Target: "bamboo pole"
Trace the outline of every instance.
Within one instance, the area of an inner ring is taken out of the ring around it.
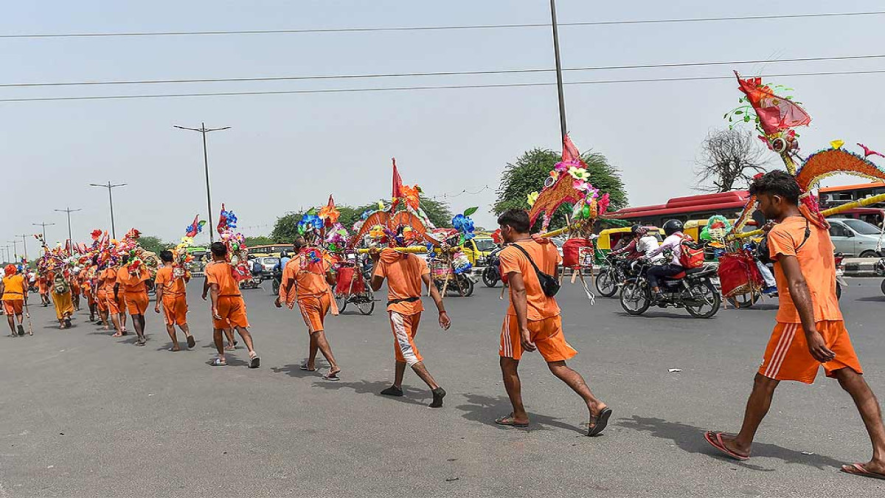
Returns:
[[[879,194],[856,201],[844,204],[840,206],[822,211],[821,214],[825,217],[827,217],[847,211],[855,208],[862,207],[881,202],[885,202],[885,194]],[[764,234],[763,230],[761,229],[734,235],[734,238],[739,239],[758,236]]]

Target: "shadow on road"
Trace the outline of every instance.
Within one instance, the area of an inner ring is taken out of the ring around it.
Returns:
[[[464,394],[468,403],[457,406],[456,409],[464,411],[463,418],[503,430],[513,430],[513,428],[496,424],[494,419],[510,414],[512,409],[509,399],[505,397],[493,397],[475,394]],[[543,429],[547,426],[579,432],[586,432],[586,429],[563,422],[558,419],[529,412],[530,425],[527,431]]]
[[[310,371],[301,369],[301,365],[304,365],[307,361],[306,357],[301,363],[295,364],[289,364],[282,367],[272,367],[271,370],[275,373],[284,373],[295,378],[320,377],[321,373],[319,370],[324,367],[328,369],[328,364],[318,358],[315,362],[316,371]]]
[[[766,471],[774,470],[742,462],[738,462],[720,454],[704,440],[705,429],[700,428],[676,422],[669,422],[663,419],[642,417],[634,415],[631,419],[620,419],[616,424],[622,427],[649,433],[651,436],[672,441],[681,449],[687,452],[704,454],[755,470]],[[776,445],[756,442],[753,446],[752,457],[768,457],[782,459],[785,463],[806,465],[822,469],[840,468],[843,463],[830,457],[819,455],[807,455],[799,451],[790,450]]]
[[[856,301],[869,302],[885,302],[885,295],[881,296],[869,296],[863,297],[856,299]]]
[[[426,406],[431,398],[429,389],[424,389],[420,390],[403,385],[404,396],[400,397],[380,395],[380,392],[392,384],[388,381],[378,381],[372,382],[368,381],[350,382],[339,381],[335,382],[326,381],[321,379],[312,386],[330,390],[337,390],[345,388],[353,390],[356,394],[370,394],[383,399],[409,404]]]

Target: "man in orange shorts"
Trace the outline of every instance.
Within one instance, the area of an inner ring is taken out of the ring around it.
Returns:
[[[167,332],[172,340],[170,351],[179,351],[180,347],[176,336],[175,325],[179,327],[185,335],[188,347],[192,349],[195,345],[195,340],[189,331],[186,317],[188,310],[186,295],[186,284],[190,279],[190,273],[182,268],[176,268],[173,264],[174,260],[172,252],[164,249],[160,254],[160,258],[163,263],[163,267],[159,269],[155,278],[156,297],[155,312],[160,314],[160,305],[162,301]]]
[[[308,246],[304,237],[300,236],[294,240],[294,248],[296,255],[289,260],[284,268],[279,293],[275,303],[279,309],[284,301],[289,309],[293,309],[296,300],[309,333],[309,354],[307,362],[300,367],[304,371],[316,371],[315,362],[317,351],[320,350],[329,363],[331,371],[322,377],[327,380],[336,381],[341,370],[334,357],[324,332],[324,317],[334,305],[330,286],[335,280],[328,254],[318,248]],[[337,307],[332,312],[337,315]]]
[[[41,300],[42,306],[46,307],[50,304],[49,293],[49,282],[45,273],[40,271],[37,282],[38,284],[38,289]]]
[[[233,329],[229,323],[226,323],[223,332],[227,340],[227,346],[225,346],[225,351],[234,351],[238,343],[235,338],[233,331]],[[204,278],[204,282],[201,297],[203,301],[207,301],[209,295],[210,287],[208,280],[208,278]],[[208,273],[208,268],[216,263],[210,260],[204,267],[204,274]]]
[[[768,225],[767,241],[770,256],[775,262],[775,275],[779,296],[779,307],[774,328],[747,404],[741,429],[737,436],[711,431],[705,434],[706,441],[726,455],[737,460],[749,460],[755,433],[769,409],[775,389],[781,380],[789,380],[812,384],[822,365],[827,376],[838,379],[840,385],[853,399],[864,422],[873,446],[873,457],[869,462],[844,465],[841,471],[854,475],[885,479],[885,430],[878,401],[863,376],[861,367],[844,324],[836,295],[834,247],[825,224],[810,213],[803,213],[798,204],[802,193],[794,177],[783,171],[772,171],[755,179],[750,189],[765,217],[776,222],[774,226]]]
[[[518,367],[523,352],[539,352],[552,373],[566,384],[582,398],[589,412],[589,423],[588,436],[596,436],[604,430],[613,411],[604,403],[595,397],[580,374],[567,366],[566,361],[578,354],[564,338],[559,307],[554,297],[545,293],[542,287],[539,274],[543,271],[545,277],[558,280],[558,269],[561,259],[555,246],[546,239],[534,240],[530,234],[531,223],[527,211],[513,208],[503,213],[497,220],[504,240],[509,245],[499,254],[501,275],[508,281],[510,302],[502,329],[499,351],[500,361],[504,384],[513,408],[512,414],[495,419],[496,424],[517,427],[527,427],[529,423],[528,415],[523,405]]]
[[[123,255],[122,260],[123,264],[118,272],[118,281],[122,288],[120,292],[124,293],[126,306],[131,317],[138,338],[136,342],[136,346],[144,346],[146,342],[145,329],[145,314],[149,304],[147,289],[144,282],[151,277],[148,269],[142,265],[140,260],[136,260],[130,263],[128,255]],[[121,307],[121,314],[126,313]]]
[[[122,295],[122,291],[119,287],[117,281],[117,271],[112,264],[108,263],[107,267],[102,271],[99,282],[105,294],[105,305],[107,309],[107,314],[111,320],[115,329],[115,333],[111,337],[120,337],[126,335],[125,331],[122,324],[126,314],[122,314],[119,302]],[[106,327],[107,329],[107,320],[105,320]]]
[[[107,300],[107,294],[102,275],[103,275],[104,271],[99,271],[97,265],[92,281],[93,285],[95,299],[95,303],[99,316],[100,324],[104,326],[104,330],[109,330],[109,312]]]
[[[421,300],[422,282],[427,286],[439,312],[439,324],[444,330],[448,330],[451,324],[438,290],[431,281],[429,267],[424,259],[413,254],[401,253],[389,247],[380,252],[375,249],[370,253],[375,265],[371,286],[374,291],[379,291],[386,277],[388,281],[388,302],[387,309],[394,337],[395,365],[395,377],[393,385],[380,392],[384,395],[395,396],[403,396],[402,383],[407,364],[431,389],[433,399],[429,406],[433,408],[442,407],[446,392],[435,381],[426,368],[414,340],[424,308]]]
[[[215,242],[210,247],[214,263],[206,267],[206,281],[209,286],[212,306],[211,310],[213,321],[213,336],[218,355],[212,362],[213,366],[227,366],[223,341],[223,328],[234,326],[243,339],[248,350],[250,359],[249,368],[257,368],[260,364],[260,358],[254,350],[252,337],[248,329],[249,325],[247,316],[245,303],[240,292],[238,284],[233,275],[233,269],[227,261],[227,248],[222,242]]]
[[[96,306],[94,293],[92,287],[92,282],[89,276],[90,272],[90,268],[85,268],[80,271],[79,277],[82,294],[86,299],[88,308],[90,314],[89,321],[94,323],[95,317]]]
[[[0,296],[2,296],[3,306],[11,332],[10,336],[24,336],[23,317],[23,310],[25,301],[27,298],[27,285],[23,276],[17,273],[16,267],[10,264],[5,267],[4,271],[5,275],[0,282]],[[18,320],[18,324],[16,328],[15,321],[16,316]]]

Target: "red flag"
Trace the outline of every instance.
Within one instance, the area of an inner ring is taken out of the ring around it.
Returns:
[[[755,111],[759,119],[759,125],[768,136],[782,130],[786,130],[799,126],[810,124],[811,118],[807,112],[788,99],[776,96],[767,85],[762,84],[762,78],[741,79],[739,74],[735,71],[739,84],[739,88],[748,98],[749,102]]]
[[[573,143],[567,134],[563,139],[563,147],[562,158],[563,162],[574,162],[579,164],[586,169],[586,164],[582,160],[579,151]]]
[[[398,172],[396,165],[395,158],[392,158],[393,168],[392,195],[391,203],[390,212],[393,212],[400,201],[404,196],[403,189],[403,185],[401,177]]]

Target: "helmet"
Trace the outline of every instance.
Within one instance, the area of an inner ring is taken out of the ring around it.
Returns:
[[[639,224],[636,224],[631,227],[631,232],[634,236],[644,234],[648,232],[647,228]]]
[[[283,250],[282,252],[281,250],[280,257],[283,258],[287,258],[289,257],[289,253],[287,250]]]
[[[683,228],[683,223],[679,220],[675,219],[671,219],[666,222],[662,227],[664,230],[666,235],[669,236],[673,234],[678,232],[682,232]]]

